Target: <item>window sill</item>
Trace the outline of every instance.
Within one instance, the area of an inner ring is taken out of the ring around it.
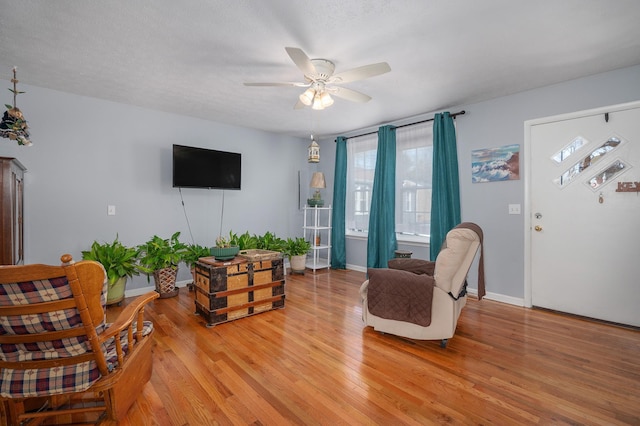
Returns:
[[[397,234],[397,239],[398,243],[405,245],[414,246],[428,246],[430,241],[429,237],[410,235]],[[357,240],[361,240],[366,241],[369,236],[365,233],[352,232],[346,232],[346,238]]]
[[[429,237],[422,236],[408,235],[397,235],[397,241],[404,244],[411,245],[419,246],[428,245],[430,240]]]

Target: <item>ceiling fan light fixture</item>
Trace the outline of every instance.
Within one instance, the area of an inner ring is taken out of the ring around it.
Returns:
[[[331,106],[334,102],[334,101],[328,92],[324,92],[320,95],[320,99],[323,107],[324,108]]]
[[[317,110],[322,110],[325,108],[323,104],[321,99],[321,95],[318,93],[317,92],[313,99],[312,109]]]
[[[316,110],[321,110],[332,105],[334,101],[328,93],[332,93],[339,98],[355,102],[368,102],[372,97],[351,89],[341,88],[336,85],[362,80],[392,71],[390,67],[386,62],[376,63],[355,68],[335,74],[335,63],[326,59],[310,59],[306,53],[299,48],[291,47],[285,47],[286,52],[297,67],[303,73],[304,82],[243,83],[247,86],[283,86],[308,87],[306,91],[299,95],[299,101],[295,104],[294,109],[300,109],[307,105]]]
[[[314,89],[313,88],[309,88],[299,96],[299,99],[304,105],[309,106],[314,102],[315,95],[316,93]]]

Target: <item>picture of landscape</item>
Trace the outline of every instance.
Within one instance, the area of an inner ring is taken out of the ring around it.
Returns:
[[[509,145],[496,148],[486,148],[472,151],[472,182],[476,183],[515,180],[519,180],[519,154],[520,146],[516,144],[514,145]]]

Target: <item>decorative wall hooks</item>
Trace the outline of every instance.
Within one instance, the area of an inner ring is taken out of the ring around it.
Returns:
[[[17,106],[16,99],[18,94],[25,93],[17,90],[17,85],[18,81],[16,77],[17,68],[14,66],[12,82],[13,84],[13,89],[7,89],[13,93],[13,105],[5,104],[6,109],[0,122],[0,136],[16,141],[20,145],[28,146],[32,145],[29,137],[27,121],[25,119],[22,113]]]

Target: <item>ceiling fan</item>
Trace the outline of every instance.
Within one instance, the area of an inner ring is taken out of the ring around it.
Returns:
[[[338,85],[368,78],[389,72],[391,68],[386,62],[382,62],[363,66],[335,74],[335,66],[333,62],[326,59],[310,59],[301,49],[293,47],[285,47],[286,51],[297,67],[303,72],[305,82],[259,83],[244,82],[245,86],[290,86],[306,88],[293,108],[297,109],[309,106],[318,111],[334,104],[331,95],[354,102],[368,102],[372,97],[357,91],[340,86]]]

